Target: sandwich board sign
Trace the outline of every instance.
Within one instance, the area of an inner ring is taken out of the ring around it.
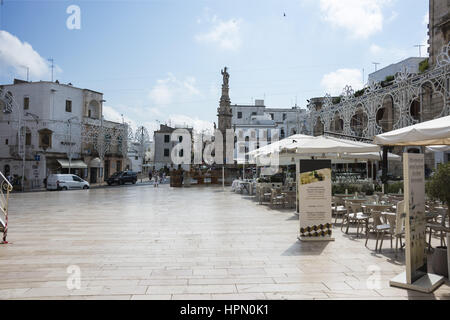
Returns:
[[[300,230],[299,239],[302,241],[335,241],[332,237],[332,214],[331,210],[332,198],[331,169],[331,160],[300,160],[298,183],[299,214]]]
[[[425,163],[423,154],[413,154],[405,153],[403,157],[404,188],[405,190],[405,210],[406,216],[405,220],[406,264],[406,272],[399,275],[390,281],[391,286],[403,288],[428,293],[432,292],[444,282],[444,277],[427,273],[426,234],[425,195],[425,176],[424,171]]]

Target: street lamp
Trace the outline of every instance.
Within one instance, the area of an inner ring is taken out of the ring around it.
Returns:
[[[76,120],[80,119],[76,116],[72,117],[67,120],[69,124],[69,150],[68,154],[69,164],[69,172],[67,173],[71,174],[71,169],[72,151],[72,147],[71,134],[72,120]]]

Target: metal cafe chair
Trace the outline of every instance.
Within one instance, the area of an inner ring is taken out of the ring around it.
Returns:
[[[275,188],[273,188],[271,192],[271,204],[272,208],[276,206],[284,206],[285,202],[285,194],[284,196],[281,192],[281,189]]]
[[[401,250],[404,246],[402,243],[402,239],[405,235],[405,219],[406,215],[405,211],[405,201],[401,201],[397,203],[396,208],[396,215],[395,228],[396,248],[396,252],[398,249],[398,245],[400,242],[400,248]]]
[[[345,202],[345,206],[347,210],[347,212],[344,216],[345,218],[346,232],[344,233],[348,234],[349,228],[351,223],[355,223],[357,227],[357,237],[359,237],[360,231],[359,233],[360,229],[364,228],[365,227],[363,226],[368,224],[368,220],[370,216],[366,214],[363,210],[361,203],[354,203],[350,200],[346,200]],[[344,222],[343,223],[341,229],[343,228]]]
[[[449,231],[450,233],[450,228],[446,225],[447,209],[444,207],[435,207],[434,206],[433,211],[439,214],[440,218],[440,223],[439,221],[435,222],[427,223],[426,228],[429,229],[428,251],[431,251],[432,246],[431,245],[431,241],[433,232],[436,233],[434,234],[439,233],[440,243],[441,247],[446,245],[445,240],[446,235]]]
[[[344,216],[347,212],[347,210],[343,204],[343,202],[341,198],[337,197],[333,197],[332,212],[332,213],[335,217],[335,224],[337,223],[338,217],[342,217],[343,220],[344,218]]]
[[[367,247],[368,242],[370,233],[373,232],[376,234],[376,240],[375,251],[379,250],[378,249],[378,244],[381,238],[381,241],[379,251],[381,252],[384,237],[386,233],[390,233],[391,237],[391,246],[392,248],[392,244],[393,238],[392,239],[393,232],[391,232],[392,228],[393,227],[389,224],[384,223],[383,220],[382,213],[378,211],[372,211],[371,214],[371,223],[370,221],[366,230],[366,239],[365,246]]]

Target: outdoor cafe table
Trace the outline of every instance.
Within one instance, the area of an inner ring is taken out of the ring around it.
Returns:
[[[362,206],[367,208],[371,210],[372,211],[382,212],[383,211],[389,209],[393,207],[393,205],[388,203],[363,203]]]
[[[239,183],[242,187],[242,188],[246,190],[249,195],[252,195],[253,193],[252,186],[253,186],[252,182],[246,181],[240,181]]]
[[[241,181],[238,180],[234,180],[232,183],[232,187],[231,185],[232,191],[236,191],[237,190],[239,186],[239,182]]]
[[[354,195],[350,194],[334,194],[334,196],[339,198],[350,197]]]
[[[384,216],[396,216],[396,213],[392,212],[387,212],[384,210],[390,209],[394,206],[393,205],[388,203],[382,204],[384,203],[363,203],[362,206],[369,210],[369,213],[375,212],[379,212]]]
[[[359,198],[361,197],[356,198],[352,196],[348,196],[350,197],[344,197],[343,200],[345,201],[349,201],[355,203],[362,204],[368,200],[365,198]]]
[[[333,196],[337,198],[338,198],[343,201],[344,198],[352,197],[355,195],[351,194],[334,194]]]

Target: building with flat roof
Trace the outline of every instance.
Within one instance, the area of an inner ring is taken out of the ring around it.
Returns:
[[[154,150],[152,163],[155,170],[165,169],[166,170],[173,170],[178,168],[178,165],[174,164],[172,157],[172,153],[174,148],[187,137],[183,135],[177,136],[175,141],[172,141],[172,136],[177,129],[186,130],[189,134],[191,140],[192,138],[193,128],[187,127],[173,127],[166,125],[161,124],[159,130],[154,132],[153,143]],[[191,141],[191,150],[179,150],[180,154],[178,156],[183,157],[185,151],[191,154],[193,146],[192,139]],[[182,166],[183,170],[190,170],[190,164],[183,164]]]
[[[419,74],[419,65],[428,58],[412,57],[409,58],[401,61],[397,63],[392,64],[373,73],[369,74],[369,82],[381,82],[386,80],[405,70],[411,74]]]
[[[78,88],[72,85],[46,81],[32,82],[22,81],[15,79],[14,84],[0,85],[0,166],[0,170],[6,175],[18,177],[24,176],[24,189],[41,188],[45,178],[51,173],[73,173],[93,183],[102,182],[104,178],[123,168],[127,158],[122,151],[126,149],[128,125],[103,120],[103,94],[94,90]]]

